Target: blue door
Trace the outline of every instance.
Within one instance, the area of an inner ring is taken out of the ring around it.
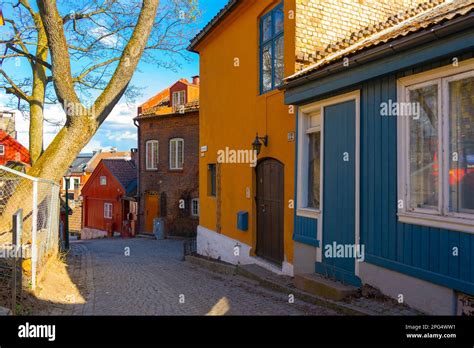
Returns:
[[[356,225],[356,117],[356,104],[355,100],[344,102],[324,107],[323,135],[324,139],[323,192],[323,201],[322,212],[323,216],[322,227],[322,263],[316,263],[316,272],[347,284],[360,285],[360,280],[355,274],[356,250],[355,241]]]

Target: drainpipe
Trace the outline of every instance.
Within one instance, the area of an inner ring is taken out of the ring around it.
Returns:
[[[137,160],[137,167],[138,171],[137,176],[137,182],[138,208],[137,215],[136,234],[140,233],[139,232],[141,227],[140,225],[141,203],[140,205],[141,197],[140,185],[141,161],[141,150],[140,152],[141,135],[140,126],[136,117],[133,121],[134,124],[137,128],[137,149],[138,153]]]

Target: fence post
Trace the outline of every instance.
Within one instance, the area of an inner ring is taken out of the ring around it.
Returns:
[[[31,259],[32,275],[32,290],[35,290],[36,286],[36,279],[37,259],[38,255],[37,244],[37,229],[38,207],[38,181],[34,179],[33,185],[32,220],[32,251]]]
[[[23,219],[23,210],[19,209],[12,217],[12,227],[13,225],[12,234],[12,250],[13,254],[12,283],[12,313],[16,315],[17,281],[17,256],[18,250],[21,250],[22,223]],[[21,258],[20,259],[20,270],[22,269]],[[22,271],[20,271],[20,280],[22,276]],[[21,279],[20,281],[20,287],[21,285]],[[20,290],[21,293],[21,287]]]

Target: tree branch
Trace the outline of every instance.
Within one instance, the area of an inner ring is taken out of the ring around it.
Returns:
[[[0,73],[6,80],[11,86],[12,87],[5,87],[5,89],[7,93],[16,95],[19,98],[28,102],[29,102],[30,97],[26,95],[26,93],[21,90],[21,88],[16,85],[12,79],[8,76],[4,70],[0,68]]]
[[[38,6],[46,33],[51,54],[52,66],[52,73],[55,90],[59,101],[63,106],[65,101],[72,102],[78,106],[82,105],[75,91],[71,72],[70,59],[63,25],[63,21],[59,14],[56,4],[56,0],[37,0]]]

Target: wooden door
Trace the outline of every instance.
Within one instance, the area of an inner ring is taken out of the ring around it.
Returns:
[[[284,165],[273,159],[268,159],[261,162],[257,167],[257,195],[256,199],[257,209],[257,243],[256,252],[258,256],[277,264],[282,264],[284,253],[283,239],[284,229]]]
[[[354,255],[335,255],[335,249],[355,246],[356,240],[356,159],[356,107],[355,100],[328,106],[324,108],[324,141],[323,200],[323,251],[330,249],[334,253],[323,253],[322,265],[316,266],[318,272],[345,283],[356,285],[361,283],[355,275],[355,260]]]
[[[159,196],[155,194],[146,194],[145,197],[145,232],[149,233],[153,233],[153,219],[154,219],[160,216],[159,211],[160,211],[159,204]]]

